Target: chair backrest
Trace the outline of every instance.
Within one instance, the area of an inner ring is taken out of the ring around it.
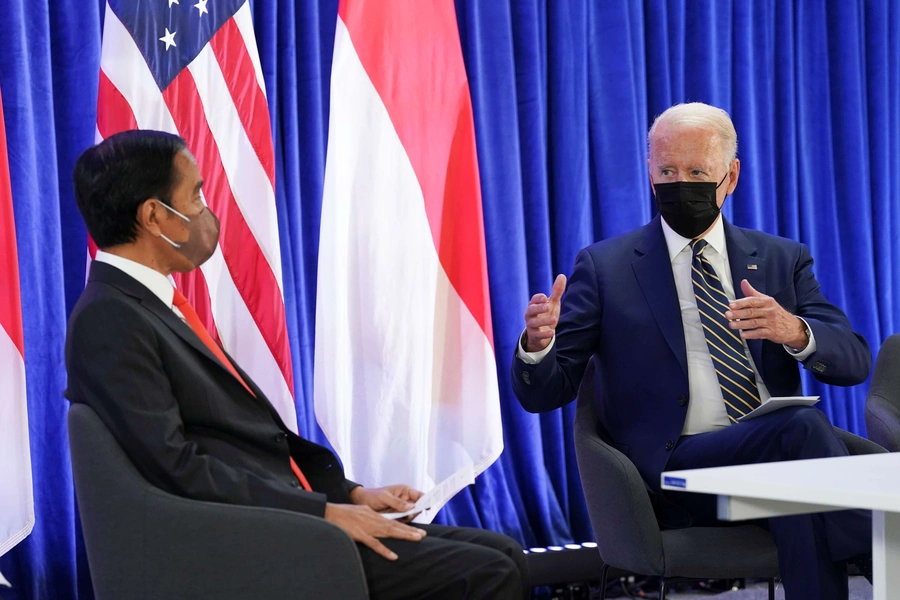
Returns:
[[[144,519],[135,517],[147,494],[152,488],[138,472],[112,435],[92,409],[82,404],[72,404],[68,416],[69,441],[77,498],[94,589],[99,598],[115,597],[115,591],[125,589],[134,582],[142,580],[144,568],[142,555],[133,549],[142,547],[146,534]]]
[[[866,402],[865,418],[870,439],[892,452],[900,451],[900,334],[893,334],[885,340],[878,354],[870,387]]]
[[[596,541],[603,561],[611,566],[647,575],[663,575],[665,568],[661,533],[644,483],[637,469],[629,459],[610,444],[610,438],[599,422],[595,402],[605,402],[605,393],[596,359],[592,359],[587,367],[578,392],[574,437],[578,465],[585,497]]]
[[[365,575],[356,545],[347,533],[326,520],[311,515],[263,507],[210,502],[180,497],[152,486],[140,474],[117,441],[93,410],[82,404],[73,404],[69,412],[70,447],[80,512],[95,595],[98,600],[146,600],[152,598],[190,598],[194,600],[243,600],[247,598],[270,598],[331,597],[356,600],[368,598]]]

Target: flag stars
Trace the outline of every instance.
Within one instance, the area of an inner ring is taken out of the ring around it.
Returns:
[[[177,46],[174,40],[174,36],[176,35],[176,32],[169,32],[168,27],[165,30],[165,35],[158,39],[166,44],[165,50],[167,51],[172,46]]]
[[[199,15],[201,18],[203,14],[208,14],[207,4],[208,0],[199,0],[197,4],[192,5],[199,10]]]
[[[179,1],[180,0],[168,0],[168,8],[171,8],[173,4],[180,4]]]

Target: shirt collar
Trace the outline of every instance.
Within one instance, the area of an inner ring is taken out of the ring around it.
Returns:
[[[104,263],[119,269],[136,280],[147,288],[167,306],[171,309],[173,307],[174,287],[170,279],[161,273],[153,269],[132,260],[98,250],[94,260]]]
[[[675,232],[671,228],[666,222],[664,218],[660,218],[662,227],[670,258],[670,261],[674,261],[675,257],[683,251],[690,243],[692,239],[686,238]],[[727,252],[723,220],[721,214],[717,219],[711,230],[703,237],[711,247],[723,257],[727,257]]]

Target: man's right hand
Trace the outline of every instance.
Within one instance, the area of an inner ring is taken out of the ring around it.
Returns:
[[[353,540],[365,545],[388,560],[397,560],[398,556],[376,538],[392,538],[416,542],[425,537],[426,531],[396,521],[387,519],[367,506],[326,503],[325,519],[338,526],[351,536]]]
[[[560,273],[555,280],[549,299],[545,294],[540,293],[534,295],[529,303],[525,313],[526,333],[525,352],[537,352],[545,349],[555,335],[555,330],[560,314],[560,301],[566,286],[566,276]]]

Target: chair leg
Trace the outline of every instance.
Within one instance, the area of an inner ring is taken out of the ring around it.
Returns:
[[[662,578],[660,584],[660,591],[659,596],[660,600],[665,600],[668,586],[668,581],[664,578]]]
[[[773,578],[768,580],[768,596],[769,600],[775,600],[776,580]]]
[[[606,596],[606,590],[608,581],[608,577],[609,565],[605,563],[602,566],[600,574],[600,600],[605,600]]]

